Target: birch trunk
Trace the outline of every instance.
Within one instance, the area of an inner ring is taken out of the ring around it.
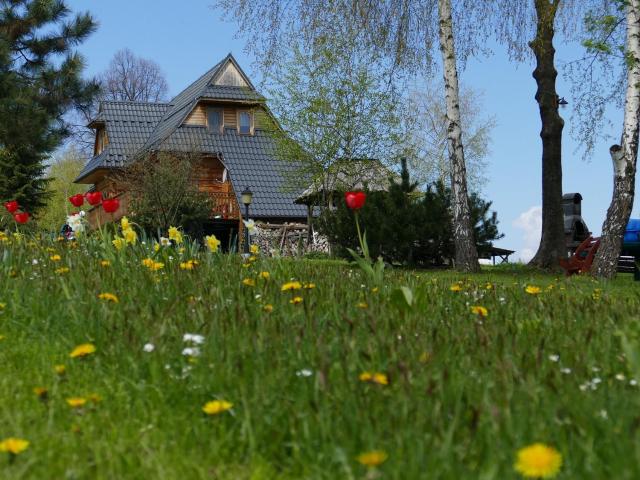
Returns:
[[[562,207],[562,171],[561,154],[562,134],[564,123],[558,112],[558,97],[556,89],[557,70],[554,65],[555,50],[553,45],[555,17],[560,0],[535,0],[537,23],[536,37],[530,44],[536,59],[536,66],[533,75],[538,87],[535,98],[538,103],[542,126],[540,134],[542,142],[542,231],[540,245],[530,264],[546,269],[557,269],[559,265],[558,259],[566,257],[566,244],[564,232],[564,215]]]
[[[453,228],[456,268],[461,271],[468,272],[479,271],[478,254],[475,242],[473,226],[471,222],[467,188],[466,170],[462,140],[459,100],[459,91],[451,7],[451,0],[438,0],[439,30],[440,49],[442,56],[443,62],[447,125],[447,141],[451,171],[451,180],[453,219]]]
[[[640,122],[640,0],[629,0],[626,5],[626,23],[627,87],[626,92],[623,131],[620,145],[613,145],[610,149],[614,170],[614,185],[612,199],[602,229],[601,243],[592,267],[592,274],[598,277],[608,279],[612,278],[616,275],[618,260],[621,251],[624,232],[630,217],[634,199],[639,130]]]

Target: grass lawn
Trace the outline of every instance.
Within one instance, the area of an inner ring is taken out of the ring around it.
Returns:
[[[640,379],[640,285],[627,275],[605,285],[586,278],[559,278],[537,275],[523,269],[494,269],[470,277],[448,272],[387,271],[384,286],[374,290],[356,268],[336,262],[258,259],[243,265],[242,258],[171,246],[154,253],[150,244],[115,249],[108,240],[84,240],[76,244],[8,238],[0,241],[0,441],[13,436],[31,442],[19,455],[0,454],[1,479],[498,479],[523,478],[513,469],[518,449],[539,442],[555,447],[564,460],[557,479],[640,479],[640,389],[634,378]],[[358,455],[381,450],[387,459],[375,468],[361,465]],[[96,352],[71,359],[74,348],[89,342]],[[414,297],[410,306],[397,289],[407,286]],[[282,291],[283,284],[299,280],[301,288]],[[526,286],[540,287],[540,293],[526,293]],[[191,270],[183,262],[198,259]]]

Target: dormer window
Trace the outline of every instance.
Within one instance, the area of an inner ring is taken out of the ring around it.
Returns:
[[[238,130],[240,134],[251,134],[252,132],[253,117],[250,111],[239,111],[238,115],[239,119],[238,124]]]
[[[223,113],[222,109],[218,108],[208,108],[207,115],[207,121],[208,127],[210,131],[220,132],[222,131],[223,117]]]

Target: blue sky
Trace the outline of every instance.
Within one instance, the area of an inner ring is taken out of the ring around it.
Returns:
[[[115,52],[126,47],[140,56],[154,60],[161,66],[168,81],[171,96],[179,92],[231,51],[245,71],[254,79],[258,77],[251,67],[253,59],[244,53],[247,38],[236,38],[237,25],[220,19],[221,15],[211,7],[213,0],[190,0],[186,2],[171,0],[68,0],[68,4],[74,11],[89,10],[100,23],[98,31],[78,49],[87,60],[87,75],[94,75],[104,70]],[[539,240],[539,208],[541,204],[541,162],[540,119],[534,98],[536,85],[531,75],[533,65],[512,63],[499,46],[492,57],[470,60],[465,71],[461,73],[461,82],[483,91],[486,114],[496,116],[497,126],[493,131],[487,176],[489,180],[482,192],[484,197],[492,201],[500,222],[500,229],[506,236],[495,245],[515,250],[525,259],[534,253]],[[599,234],[611,198],[612,186],[612,168],[608,150],[610,142],[603,142],[597,145],[593,159],[585,163],[575,151],[578,145],[569,136],[571,105],[560,111],[566,121],[563,142],[563,192],[580,192],[583,196],[583,216],[592,232]],[[558,61],[574,60],[581,54],[578,46],[556,45]],[[617,139],[622,127],[622,112],[612,108],[609,116],[614,125],[609,133]],[[559,76],[558,91],[571,102],[569,85]],[[632,217],[640,217],[638,209],[634,208]]]

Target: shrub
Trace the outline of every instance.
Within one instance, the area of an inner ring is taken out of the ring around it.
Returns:
[[[417,191],[417,184],[411,182],[405,165],[402,167],[401,182],[392,182],[388,192],[367,192],[367,202],[360,212],[361,226],[366,230],[366,237],[372,257],[382,256],[387,262],[426,266],[433,265],[442,265],[454,256],[453,234],[450,207],[451,191],[440,182],[433,184],[423,193]],[[358,249],[358,237],[352,213],[341,200],[335,210],[325,209],[317,220],[318,228],[329,240],[337,256],[348,257],[347,248]],[[472,220],[475,227],[476,242],[480,248],[490,247],[493,241],[501,237],[497,228],[497,214],[489,211],[491,204],[474,194],[469,197]]]

